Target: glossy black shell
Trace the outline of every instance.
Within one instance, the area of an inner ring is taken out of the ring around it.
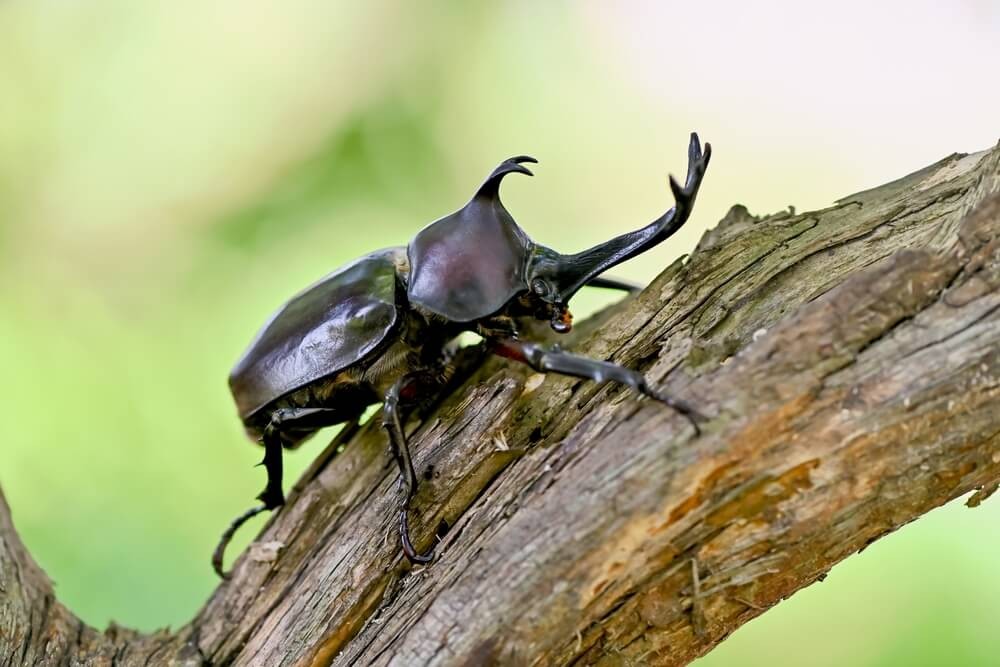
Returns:
[[[397,269],[405,260],[405,248],[389,248],[372,253],[338,269],[294,297],[279,309],[262,328],[231,372],[229,382],[240,416],[244,421],[275,400],[310,383],[359,363],[378,350],[400,321],[397,294]]]

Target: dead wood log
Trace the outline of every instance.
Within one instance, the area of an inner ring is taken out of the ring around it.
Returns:
[[[971,155],[955,155],[893,183],[845,198],[826,210],[755,217],[736,205],[687,260],[675,262],[640,295],[607,313],[575,345],[577,351],[644,369],[659,388],[698,404],[709,418],[699,438],[679,415],[619,388],[535,375],[497,360],[487,361],[420,423],[410,425],[416,462],[426,479],[416,500],[413,527],[420,549],[440,538],[437,562],[415,571],[402,560],[394,536],[395,474],[377,420],[336,440],[297,484],[286,505],[190,624],[173,633],[144,635],[113,626],[102,633],[83,624],[54,599],[51,585],[21,545],[0,495],[0,665],[444,665],[683,664],[710,650],[738,627],[822,576],[837,562],[940,504],[977,489],[972,505],[996,489],[1000,474],[1000,148]]]

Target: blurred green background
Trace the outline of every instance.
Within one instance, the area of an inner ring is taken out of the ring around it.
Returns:
[[[903,175],[955,151],[987,149],[1000,135],[1000,91],[993,78],[1000,61],[1000,12],[995,1],[840,3],[821,11],[802,3],[493,2],[482,3],[178,0],[172,2],[9,0],[0,4],[0,376],[0,479],[25,542],[56,583],[60,598],[93,625],[116,622],[143,629],[185,623],[216,583],[207,560],[221,529],[261,488],[260,453],[243,436],[225,384],[229,368],[263,320],[283,299],[343,262],[377,247],[404,243],[422,225],[459,207],[498,160],[524,152],[540,158],[535,180],[511,180],[504,189],[507,205],[536,240],[575,251],[653,218],[670,204],[666,173],[684,173],[687,132],[695,128],[716,146],[713,166],[692,222],[672,241],[615,272],[642,281],[684,252],[737,201],[762,214],[794,205],[803,210]],[[740,630],[700,665],[983,665],[1000,663],[1000,636],[992,630],[1000,612],[1000,502],[972,511],[953,503],[833,569],[830,577]],[[289,484],[323,444],[315,442],[290,458]],[[598,297],[586,295],[576,311],[595,309]]]

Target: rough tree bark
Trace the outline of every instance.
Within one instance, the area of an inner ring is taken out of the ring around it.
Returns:
[[[487,361],[410,432],[417,464],[426,479],[416,500],[413,532],[421,549],[439,534],[438,561],[424,569],[413,570],[401,559],[393,527],[396,475],[376,420],[336,440],[297,484],[286,505],[190,624],[174,633],[143,635],[114,626],[102,633],[84,625],[54,599],[51,585],[23,548],[0,496],[0,664],[479,665],[683,664],[708,651],[736,628],[826,574],[833,564],[940,504],[977,489],[972,505],[996,490],[1000,472],[1000,147],[972,155],[955,155],[898,181],[845,198],[823,211],[755,217],[736,205],[687,260],[674,262],[644,293],[611,310],[574,347],[584,353],[644,369],[660,388],[698,404],[709,418],[700,437],[674,412],[618,388],[536,375],[498,360]]]

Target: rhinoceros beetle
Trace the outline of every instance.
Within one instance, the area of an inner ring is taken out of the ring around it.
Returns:
[[[403,552],[412,563],[427,563],[433,558],[433,547],[422,555],[412,544],[408,529],[408,509],[418,483],[403,429],[405,414],[448,375],[447,345],[462,332],[478,332],[490,351],[538,370],[603,382],[618,381],[684,414],[697,433],[696,412],[684,402],[661,395],[648,386],[642,374],[610,362],[594,360],[519,339],[519,331],[533,320],[547,321],[556,333],[569,332],[572,318],[566,304],[582,286],[628,289],[630,285],[600,276],[606,270],[657,245],[677,231],[689,217],[711,155],[711,146],[691,133],[685,185],[669,177],[675,205],[651,224],[576,254],[563,254],[532,241],[511,217],[499,198],[500,181],[509,173],[533,174],[523,164],[538,162],[527,155],[506,159],[493,171],[463,208],[426,226],[407,245],[376,251],[340,268],[293,297],[269,319],[232,370],[228,381],[247,435],[263,445],[267,484],[258,498],[262,503],[233,520],[212,556],[213,567],[221,577],[224,549],[239,526],[256,514],[283,506],[282,455],[322,428],[357,419],[369,405],[383,403],[382,419],[400,475],[403,495],[397,524]]]

